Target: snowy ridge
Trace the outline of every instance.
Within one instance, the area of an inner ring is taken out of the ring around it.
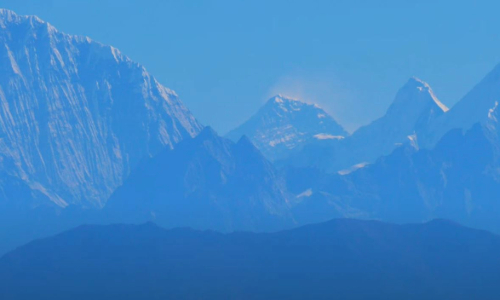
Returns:
[[[416,77],[411,77],[406,85],[409,87],[413,85],[421,92],[423,92],[428,93],[432,100],[443,112],[447,112],[449,110],[447,106],[442,103],[436,96],[431,88],[429,84],[420,79]]]
[[[84,206],[102,206],[111,193],[123,180],[139,161],[198,133],[202,127],[178,98],[174,92],[163,86],[141,65],[131,60],[115,48],[94,41],[89,38],[61,33],[51,25],[34,16],[20,16],[3,8],[0,12],[0,67],[3,71],[0,77],[0,164],[8,173],[23,179],[34,189],[41,191],[56,205],[78,204]]]

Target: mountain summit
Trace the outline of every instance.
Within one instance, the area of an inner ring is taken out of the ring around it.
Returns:
[[[433,120],[447,112],[448,108],[438,100],[431,88],[427,83],[413,76],[398,92],[393,102],[388,109],[385,115],[369,124],[360,128],[352,135],[351,140],[357,140],[361,142],[371,141],[369,147],[371,148],[372,144],[379,143],[381,148],[381,152],[376,158],[382,154],[389,154],[394,148],[394,144],[401,143],[405,141],[408,136],[420,131],[428,125]]]
[[[411,77],[403,87],[398,92],[395,99],[387,112],[387,116],[397,111],[397,109],[412,110],[417,112],[421,112],[429,107],[438,108],[445,113],[448,109],[435,95],[429,84],[416,77]]]
[[[317,105],[306,103],[299,100],[281,95],[277,95],[268,100],[264,106],[254,115],[247,121],[237,128],[228,133],[226,137],[232,140],[236,141],[243,135],[247,135],[257,148],[262,151],[265,156],[271,160],[275,160],[286,157],[290,151],[299,148],[312,139],[341,139],[348,134],[330,115]]]

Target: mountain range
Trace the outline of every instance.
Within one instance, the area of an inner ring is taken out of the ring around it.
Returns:
[[[280,164],[298,166],[314,166],[329,172],[334,172],[349,169],[356,165],[372,163],[382,155],[387,155],[403,143],[412,142],[416,144],[421,133],[426,132],[433,121],[444,115],[449,109],[439,101],[428,84],[417,78],[411,78],[398,92],[393,102],[383,116],[369,124],[361,127],[352,134],[341,140],[317,140],[307,144],[301,150],[285,160]]]
[[[66,35],[35,16],[20,16],[8,10],[0,10],[0,173],[0,218],[4,224],[0,229],[0,255],[23,244],[85,224],[142,223],[152,221],[165,228],[184,227],[221,232],[182,230],[165,231],[152,225],[87,226],[22,247],[0,260],[0,286],[5,283],[16,296],[25,293],[46,293],[59,282],[58,297],[68,298],[70,291],[82,291],[87,283],[103,291],[107,284],[141,290],[141,286],[156,289],[155,281],[172,280],[168,290],[160,289],[155,297],[205,293],[261,297],[267,289],[274,298],[301,296],[301,282],[310,294],[340,280],[326,295],[346,295],[360,284],[382,295],[390,288],[375,283],[402,286],[395,298],[410,294],[429,299],[438,295],[473,295],[477,290],[466,290],[466,278],[482,291],[485,300],[495,288],[497,263],[497,236],[439,221],[421,225],[389,225],[376,222],[345,220],[281,231],[334,218],[369,219],[399,223],[420,223],[441,217],[472,227],[500,233],[500,175],[500,142],[497,107],[500,96],[500,65],[496,68],[455,106],[448,110],[424,81],[413,77],[400,89],[385,115],[349,135],[327,112],[316,105],[280,95],[270,98],[255,115],[222,138],[212,128],[202,126],[182,103],[176,93],[160,84],[146,69],[114,48],[84,37]],[[201,258],[192,265],[175,265],[175,259],[186,253]],[[141,270],[154,270],[148,279],[135,286],[129,281]],[[182,286],[174,277],[180,274],[197,278],[197,282]],[[138,264],[121,269],[121,263],[139,254]],[[19,289],[23,275],[35,289]],[[109,281],[95,274],[96,265],[101,266]],[[211,281],[229,282],[230,291]],[[75,271],[90,281],[75,281]],[[459,249],[457,256],[446,256],[452,249]],[[454,265],[465,260],[464,270]],[[412,286],[402,284],[411,281],[422,285]],[[470,273],[474,264],[483,268]],[[464,256],[470,250],[478,256]],[[46,269],[33,270],[37,264]],[[358,282],[354,275],[362,274]]]

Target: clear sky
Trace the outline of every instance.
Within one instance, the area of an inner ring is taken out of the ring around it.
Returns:
[[[384,113],[399,88],[413,75],[428,82],[442,102],[450,107],[500,61],[500,1],[404,1],[400,0],[388,1],[314,1],[230,0],[198,1],[142,0],[138,1],[112,0],[0,0],[0,7],[11,9],[20,14],[35,14],[67,33],[83,35],[116,47],[136,61],[141,63],[164,85],[175,90],[200,121],[224,133],[249,117],[273,94],[282,93],[319,103],[349,130],[369,122]]]

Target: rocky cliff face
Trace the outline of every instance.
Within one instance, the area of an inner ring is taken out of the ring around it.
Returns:
[[[60,207],[76,204],[87,207],[100,207],[140,160],[153,155],[165,148],[170,148],[179,141],[194,136],[201,130],[201,126],[179,99],[174,92],[164,87],[139,64],[134,62],[114,48],[99,43],[85,37],[73,36],[59,32],[54,27],[34,16],[19,16],[9,10],[0,10],[0,115],[0,164],[3,171],[26,182],[38,194],[43,194],[54,204]]]

